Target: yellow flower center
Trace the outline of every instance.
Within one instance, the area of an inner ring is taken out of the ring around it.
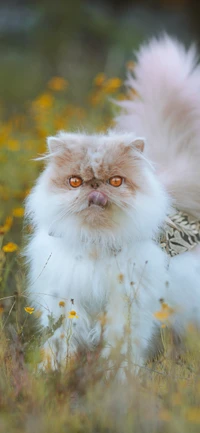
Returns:
[[[64,301],[60,301],[59,303],[59,307],[65,307],[65,302]]]
[[[70,310],[70,314],[73,316],[76,316],[76,311],[72,310],[71,312]]]

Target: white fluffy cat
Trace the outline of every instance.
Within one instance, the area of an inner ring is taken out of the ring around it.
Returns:
[[[161,309],[161,301],[169,308],[168,324],[180,335],[191,321],[200,321],[200,266],[197,248],[172,258],[161,249],[157,237],[168,215],[173,212],[172,206],[190,213],[200,220],[200,200],[199,196],[200,176],[199,166],[200,162],[200,69],[196,64],[195,50],[191,48],[187,53],[183,46],[167,37],[158,40],[154,39],[142,47],[138,54],[135,75],[128,78],[128,86],[135,89],[138,96],[121,103],[123,112],[116,122],[116,128],[105,135],[92,135],[61,132],[55,137],[49,137],[45,168],[28,198],[26,209],[29,220],[34,227],[34,232],[26,250],[27,261],[30,265],[29,293],[36,309],[42,310],[41,323],[46,326],[51,312],[57,321],[61,314],[65,314],[65,320],[45,345],[52,348],[54,367],[58,360],[56,352],[57,342],[61,345],[63,359],[66,353],[70,325],[71,347],[92,350],[98,345],[103,335],[105,345],[103,353],[106,357],[119,339],[123,340],[127,322],[131,328],[132,360],[137,363],[144,363],[151,348],[153,336],[160,324],[154,314]],[[128,348],[125,338],[120,350],[126,355]]]

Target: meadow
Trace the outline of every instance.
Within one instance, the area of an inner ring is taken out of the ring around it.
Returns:
[[[1,372],[0,377],[0,432],[19,433],[60,433],[64,432],[77,433],[127,433],[140,432],[169,433],[200,432],[200,341],[198,331],[190,324],[185,340],[185,349],[178,352],[174,350],[173,337],[167,325],[167,320],[170,313],[168,306],[163,304],[161,311],[155,313],[159,323],[162,349],[159,358],[138,370],[137,366],[130,368],[128,359],[126,372],[127,380],[123,385],[116,380],[119,357],[119,347],[112,353],[110,361],[115,368],[109,369],[110,363],[100,357],[101,348],[94,354],[82,354],[77,358],[67,358],[65,368],[52,372],[47,363],[44,372],[38,368],[42,355],[40,348],[41,339],[45,337],[39,331],[38,322],[40,311],[32,307],[26,295],[26,269],[21,252],[26,242],[26,237],[32,232],[32,227],[23,225],[24,209],[24,201],[42,168],[42,162],[33,160],[46,151],[46,136],[55,134],[59,130],[72,130],[84,128],[95,131],[104,131],[111,125],[118,108],[112,103],[112,98],[120,100],[131,95],[125,95],[121,79],[117,77],[106,77],[104,73],[99,73],[94,79],[82,106],[75,104],[69,95],[70,83],[63,77],[53,77],[47,83],[43,93],[39,95],[32,101],[27,102],[22,113],[9,117],[4,115],[3,106],[0,110],[1,119],[0,150],[0,330],[1,334],[0,355]],[[126,66],[131,69],[135,66],[130,61]],[[74,321],[72,309],[70,318]],[[49,330],[52,334],[54,329]],[[125,334],[124,338],[130,337]]]

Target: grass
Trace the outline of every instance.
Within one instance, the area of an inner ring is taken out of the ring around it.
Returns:
[[[97,130],[105,130],[111,123],[116,109],[110,101],[110,95],[120,99],[124,97],[123,89],[119,78],[108,78],[103,74],[99,74],[91,85],[91,93],[87,95],[83,106],[75,105],[68,97],[69,82],[61,77],[53,77],[48,83],[43,93],[26,106],[26,116],[20,114],[4,121],[2,115],[0,145],[1,149],[0,160],[0,287],[0,331],[1,335],[0,354],[1,373],[0,378],[0,432],[19,433],[25,432],[50,433],[74,432],[87,433],[129,433],[138,432],[174,433],[200,432],[200,366],[199,362],[200,348],[199,334],[195,328],[190,325],[186,339],[186,351],[181,354],[174,353],[171,334],[168,329],[160,325],[162,353],[159,359],[139,370],[137,367],[127,371],[128,379],[126,384],[121,384],[115,379],[120,360],[117,350],[111,354],[110,361],[116,368],[110,369],[107,362],[100,357],[100,350],[94,354],[81,353],[78,357],[67,360],[65,369],[53,371],[47,368],[44,372],[38,369],[41,356],[39,345],[41,337],[38,331],[38,320],[36,312],[31,309],[25,294],[26,285],[24,264],[20,255],[23,235],[23,202],[42,167],[39,163],[32,160],[46,149],[45,138],[60,129],[87,128]],[[31,226],[25,230],[31,232]]]

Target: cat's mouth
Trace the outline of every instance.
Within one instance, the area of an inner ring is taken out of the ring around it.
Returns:
[[[94,204],[90,204],[89,207],[91,209],[95,210],[96,208],[97,212],[99,210],[104,210],[105,208],[105,206],[98,205]]]

